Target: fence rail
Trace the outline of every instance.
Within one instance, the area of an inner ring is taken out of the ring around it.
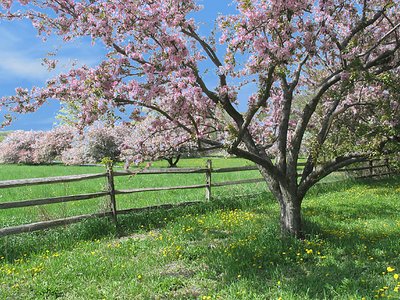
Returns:
[[[0,229],[0,237],[15,234],[40,230],[71,224],[87,219],[102,217],[112,217],[115,223],[117,223],[117,215],[123,214],[161,208],[166,209],[182,206],[192,205],[203,201],[194,201],[175,204],[166,204],[137,208],[118,210],[116,195],[140,193],[145,192],[156,192],[173,190],[196,189],[205,188],[205,200],[210,202],[212,195],[212,187],[219,187],[244,184],[263,182],[264,178],[254,178],[239,180],[216,182],[212,182],[212,174],[258,170],[257,166],[250,166],[219,168],[212,168],[212,162],[208,159],[206,168],[182,168],[160,169],[146,169],[138,171],[115,171],[111,168],[107,168],[107,172],[103,173],[40,178],[0,181],[0,189],[43,184],[48,184],[63,183],[101,178],[106,178],[106,190],[93,193],[44,198],[0,203],[0,209],[7,209],[46,205],[51,204],[86,200],[108,196],[110,203],[110,211],[76,216],[66,218],[8,227]],[[144,175],[173,174],[198,174],[200,173],[205,174],[205,183],[193,185],[164,187],[154,187],[120,190],[115,188],[114,178],[121,176]],[[368,166],[339,169],[337,172],[365,172],[359,175],[355,178],[363,178],[390,175],[396,173],[391,168],[391,161],[385,159],[383,165],[381,160],[376,159],[368,161]],[[306,163],[299,163],[298,166],[304,166]],[[379,161],[379,164],[374,164],[375,161]],[[383,167],[386,172],[381,172]]]

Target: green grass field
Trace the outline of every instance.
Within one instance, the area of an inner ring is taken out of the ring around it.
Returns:
[[[11,209],[0,212],[0,227],[12,226],[27,223],[96,212],[109,211],[109,197],[105,197],[96,199],[34,207]],[[105,189],[105,178],[78,182],[10,188],[6,189],[0,189],[0,201],[4,202],[79,194],[97,192]],[[196,189],[194,190],[180,190],[172,191],[139,193],[131,195],[118,195],[117,200],[118,209],[123,209],[170,203],[201,200],[205,200],[205,189]],[[14,165],[1,165],[0,180],[57,176],[79,174],[100,173],[105,172],[105,167],[90,167],[55,165],[41,166]],[[167,174],[163,175],[142,175],[115,177],[115,183],[116,189],[123,189],[166,186],[175,186],[205,184],[205,174]],[[214,174],[213,182],[232,180],[237,180],[243,178],[256,178],[261,176],[256,170],[237,173]],[[214,188],[212,193],[216,196],[221,196],[227,191],[250,191],[254,190],[265,191],[266,186],[262,183],[239,187],[223,188]],[[213,159],[214,167],[241,166],[250,164],[243,159]],[[180,162],[179,167],[205,167],[207,159],[187,159]],[[167,162],[155,162],[154,167],[167,167]]]
[[[306,240],[281,239],[279,235],[278,206],[262,184],[256,184],[213,189],[214,200],[208,203],[165,211],[160,210],[120,216],[118,233],[110,219],[88,220],[75,225],[39,232],[0,238],[0,299],[363,299],[388,298],[399,299],[400,247],[400,176],[378,181],[344,181],[337,183],[323,183],[313,188],[305,199],[303,207]],[[51,205],[44,210],[36,208],[0,211],[1,227],[60,216],[105,210],[107,199]],[[8,201],[96,191],[104,188],[104,179],[83,183],[0,190],[0,201]],[[102,167],[68,167],[57,166],[1,166],[0,180],[97,172],[104,171]],[[120,208],[204,199],[204,189],[196,190],[138,194],[117,198]],[[204,174],[194,175],[140,176],[117,178],[117,188],[191,184],[204,183]],[[257,172],[217,174],[212,179],[218,181],[258,177]],[[243,165],[244,161],[235,159],[217,160],[213,161],[215,167]],[[205,160],[182,161],[181,166],[204,166]]]

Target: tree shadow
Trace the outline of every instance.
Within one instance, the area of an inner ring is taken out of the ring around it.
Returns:
[[[326,221],[322,223],[306,216],[304,220],[305,231],[309,233],[308,239],[313,244],[291,238],[281,238],[279,233],[278,206],[270,193],[265,192],[257,195],[232,195],[186,207],[179,207],[167,210],[160,209],[118,216],[118,231],[111,220],[107,218],[86,221],[71,226],[39,232],[8,237],[0,239],[0,255],[10,262],[25,255],[29,256],[49,250],[53,251],[70,250],[83,241],[126,236],[145,231],[160,230],[190,214],[201,216],[220,210],[226,211],[237,209],[262,214],[270,219],[255,220],[262,230],[254,232],[251,228],[242,228],[238,233],[211,229],[195,240],[186,241],[183,258],[189,261],[200,260],[207,264],[209,272],[220,286],[234,285],[240,280],[246,280],[246,288],[255,294],[266,294],[271,290],[276,290],[277,296],[282,286],[294,295],[296,299],[329,299],[342,293],[371,295],[381,283],[380,275],[387,261],[395,261],[400,246],[392,241],[398,240],[398,234],[390,233],[383,236],[378,231],[345,231],[345,226],[335,223],[334,209],[328,206],[307,207],[305,211],[311,211]],[[344,204],[340,207],[343,219],[356,217],[355,211],[363,211],[361,218],[366,220],[392,217],[396,218],[398,213],[382,205],[365,202],[356,206]],[[396,178],[389,178],[382,181],[368,180],[339,184],[326,184],[313,190],[317,195],[343,191],[355,185],[370,187],[399,184]]]
[[[0,256],[10,262],[22,257],[28,257],[36,253],[41,253],[47,250],[52,252],[72,249],[81,242],[109,238],[128,236],[140,231],[159,230],[188,214],[196,214],[203,215],[216,210],[227,209],[238,209],[248,206],[249,201],[251,201],[251,195],[236,196],[234,199],[224,198],[219,198],[209,202],[200,202],[190,206],[184,207],[177,207],[170,209],[157,208],[149,210],[118,216],[118,224],[116,227],[111,218],[106,217],[86,220],[76,224],[45,230],[8,236],[0,238]]]

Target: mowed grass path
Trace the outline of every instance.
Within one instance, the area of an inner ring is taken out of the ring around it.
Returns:
[[[216,192],[214,201],[191,207],[120,216],[118,233],[109,219],[90,220],[66,227],[46,231],[0,238],[0,299],[363,299],[387,298],[399,299],[400,247],[400,176],[378,181],[345,181],[340,183],[319,185],[308,194],[303,206],[305,229],[308,234],[306,240],[302,241],[279,237],[278,216],[278,206],[263,186],[237,188]]]

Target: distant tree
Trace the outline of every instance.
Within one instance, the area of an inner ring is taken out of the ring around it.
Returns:
[[[2,131],[4,132],[0,132],[0,142],[2,142],[5,138],[7,135],[8,134],[11,132],[7,131]]]
[[[187,155],[199,148],[196,144],[192,142],[192,137],[179,127],[173,124],[169,121],[155,114],[142,119],[136,119],[130,130],[126,135],[123,144],[123,155],[125,156],[127,164],[138,162],[145,160],[149,161],[162,159],[167,161],[169,167],[176,167],[182,155]]]
[[[73,164],[98,163],[102,161],[102,159],[107,157],[115,162],[121,160],[121,152],[123,145],[123,141],[130,132],[129,128],[123,125],[108,126],[103,123],[98,122],[86,128],[72,140],[70,148],[63,152],[61,157],[63,162],[66,164]]]
[[[79,132],[73,127],[69,126],[57,126],[51,130],[44,132],[39,136],[36,139],[33,145],[34,153],[34,162],[40,164],[46,163],[50,163],[59,158],[60,158],[62,153],[71,147],[71,144],[74,138]]]
[[[7,136],[0,144],[0,163],[7,163],[11,164],[16,163],[31,164],[36,163],[35,156],[35,148],[34,146],[37,140],[42,138],[44,134],[42,131],[14,131]]]

